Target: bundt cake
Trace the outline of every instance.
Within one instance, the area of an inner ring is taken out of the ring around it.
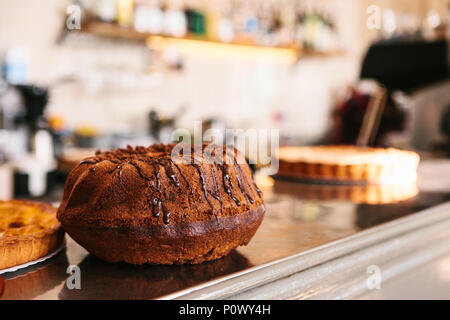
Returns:
[[[120,149],[104,152],[97,151],[95,156],[84,159],[71,171],[66,182],[62,201],[57,216],[67,233],[83,247],[101,259],[111,262],[166,264],[198,263],[222,257],[238,246],[247,244],[255,233],[263,218],[265,210],[262,194],[254,182],[251,171],[242,155],[235,149],[216,146],[185,146],[176,156],[172,155],[177,144]]]

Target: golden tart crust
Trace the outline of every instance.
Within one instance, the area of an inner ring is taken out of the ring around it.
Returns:
[[[58,247],[63,240],[64,232],[56,218],[56,213],[57,209],[48,204],[30,201],[15,200],[9,201],[0,201],[0,270],[26,263],[42,257],[46,255]]]
[[[330,146],[288,147],[281,147],[278,155],[279,163],[279,176],[338,182],[363,183],[399,184],[414,182],[417,177],[417,169],[420,159],[419,155],[415,152],[402,150],[391,148],[378,148],[336,145]]]

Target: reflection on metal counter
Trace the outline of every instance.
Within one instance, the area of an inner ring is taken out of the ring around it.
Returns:
[[[242,255],[233,250],[230,254],[218,260],[194,265],[146,265],[140,266],[125,264],[113,264],[102,261],[90,254],[85,257],[82,262],[78,265],[83,272],[82,281],[83,290],[69,290],[67,286],[63,286],[58,296],[59,299],[146,299],[155,298],[202,283],[223,275],[227,275],[251,267],[250,262]]]
[[[267,210],[266,216],[260,228],[248,246],[241,247],[222,259],[193,266],[133,266],[122,263],[110,264],[98,260],[68,237],[65,254],[70,265],[78,265],[83,273],[82,290],[68,290],[64,279],[58,278],[62,269],[49,274],[50,278],[60,283],[55,288],[43,290],[36,298],[49,299],[147,299],[165,297],[169,298],[184,297],[191,298],[196,297],[225,298],[256,284],[262,284],[276,277],[286,277],[297,268],[320,265],[324,259],[333,259],[350,253],[350,247],[363,255],[370,240],[357,240],[361,237],[375,237],[373,242],[379,245],[387,231],[383,231],[389,221],[395,224],[389,227],[390,236],[404,233],[407,226],[420,218],[433,220],[436,214],[442,214],[437,209],[435,213],[417,214],[422,210],[436,206],[450,200],[450,193],[444,192],[420,191],[418,195],[407,200],[389,204],[354,203],[349,199],[321,199],[305,198],[299,193],[282,191],[290,188],[295,191],[298,184],[291,182],[283,182],[285,187],[281,191],[276,182],[273,187],[269,184],[261,188],[265,195]],[[275,290],[264,289],[265,295],[276,294],[290,294]],[[25,279],[33,275],[24,272],[21,276]],[[55,257],[49,264],[58,263],[59,259]],[[18,298],[25,298],[28,293],[24,291]],[[424,224],[415,226],[424,229],[428,226]],[[308,292],[301,291],[301,297],[306,296]],[[390,244],[389,250],[396,247]],[[352,258],[355,263],[360,260]],[[309,276],[312,282],[315,277]],[[11,278],[17,277],[12,273]]]
[[[7,300],[26,299],[32,299],[54,288],[67,278],[66,270],[68,266],[68,262],[65,250],[64,250],[52,259],[13,273],[2,275],[5,279],[5,291],[1,299]]]

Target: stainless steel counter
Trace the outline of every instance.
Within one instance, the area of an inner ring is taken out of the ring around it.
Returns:
[[[436,189],[431,190],[419,183],[420,193],[415,197],[393,204],[359,204],[341,199],[305,197],[306,192],[298,192],[299,184],[294,182],[276,181],[274,185],[263,188],[267,205],[266,216],[260,228],[248,246],[239,248],[220,260],[196,265],[168,266],[137,266],[105,263],[90,255],[70,238],[66,236],[67,249],[50,260],[22,271],[3,275],[6,281],[6,291],[3,298],[10,299],[172,299],[177,298],[192,299],[305,298],[354,298],[367,296],[369,290],[366,284],[369,275],[367,267],[374,265],[381,270],[382,286],[398,275],[440,258],[450,253],[450,194],[443,190]],[[79,265],[81,272],[81,289],[68,289],[66,284],[68,265]]]

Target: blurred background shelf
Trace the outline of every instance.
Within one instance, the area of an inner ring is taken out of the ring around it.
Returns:
[[[251,41],[236,40],[229,42],[222,42],[218,40],[211,39],[206,36],[201,36],[189,34],[182,37],[174,37],[137,31],[131,27],[122,27],[114,23],[109,23],[92,21],[83,26],[82,31],[88,33],[99,36],[119,39],[139,41],[146,41],[148,47],[157,50],[161,50],[169,46],[175,47],[185,53],[195,54],[210,53],[221,56],[244,56],[247,54],[250,59],[257,57],[270,56],[281,59],[281,61],[294,62],[298,59],[304,57],[325,57],[344,54],[343,50],[322,51],[314,50],[309,50],[296,46],[283,47],[279,46],[272,46],[256,44]]]
[[[65,179],[52,171],[68,171],[72,149],[106,149],[171,141],[171,133],[178,128],[192,134],[197,127],[219,130],[225,138],[227,129],[279,130],[280,145],[351,144],[355,142],[376,81],[389,89],[389,96],[375,141],[376,145],[413,149],[431,155],[450,156],[450,79],[448,75],[447,42],[441,39],[449,30],[450,13],[447,0],[392,0],[375,3],[368,0],[198,0],[82,0],[48,0],[43,3],[18,0],[12,2],[0,2],[0,12],[8,12],[0,20],[0,174],[0,198],[43,195],[59,192]],[[373,4],[381,8],[380,28],[368,29],[366,9]],[[39,169],[42,186],[29,191],[26,180]],[[34,149],[47,155],[41,162],[35,160],[32,140],[39,139],[42,146]],[[84,157],[75,155],[75,164]]]
[[[136,30],[132,27],[122,27],[114,23],[92,21],[87,23],[82,29],[84,32],[88,32],[96,35],[109,37],[136,40],[145,40],[150,37],[155,37],[155,36],[167,38],[173,38],[175,37],[166,36],[159,34],[154,34],[147,32],[141,32]],[[235,45],[240,46],[246,46],[258,48],[271,48],[295,50],[300,50],[300,48],[295,47],[265,46],[256,44],[249,40],[248,41],[236,40],[227,43],[211,39],[204,35],[196,35],[188,34],[185,36],[176,38],[182,40],[190,40],[203,41],[211,43]]]
[[[86,23],[82,28],[82,32],[86,32],[100,36],[123,39],[133,40],[144,41],[153,34],[144,32],[140,32],[130,27],[121,27],[115,24],[111,23],[97,22],[96,21]]]

